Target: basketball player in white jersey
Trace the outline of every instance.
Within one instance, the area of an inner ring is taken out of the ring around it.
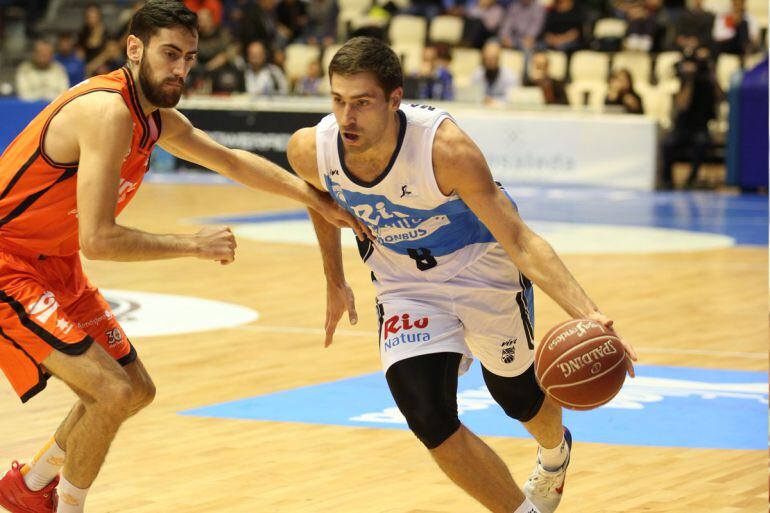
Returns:
[[[531,231],[519,216],[514,203],[494,181],[483,155],[447,112],[427,106],[402,105],[402,72],[398,56],[383,43],[373,38],[353,38],[333,57],[329,69],[334,111],[316,126],[295,132],[287,149],[290,163],[297,173],[315,187],[329,192],[333,198],[371,228],[377,241],[358,242],[361,255],[372,271],[372,280],[376,289],[381,361],[391,393],[413,432],[423,442],[446,475],[493,513],[552,513],[560,502],[570,455],[571,435],[562,425],[562,410],[545,396],[534,379],[533,301],[531,280],[576,318],[589,318],[612,325],[577,283],[548,243]],[[510,417],[520,420],[539,443],[537,465],[521,491],[503,462],[488,446],[459,422],[456,397],[458,374],[466,369],[472,357],[479,358],[489,393]],[[339,230],[311,211],[321,250],[327,282],[326,346],[330,344],[339,319],[347,309],[352,324],[357,321],[353,294],[343,275]],[[634,350],[627,344],[628,372],[633,375]]]

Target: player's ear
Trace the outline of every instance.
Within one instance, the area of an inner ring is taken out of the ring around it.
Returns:
[[[144,48],[143,42],[137,37],[133,35],[129,35],[127,41],[127,56],[130,62],[139,63],[142,57]]]
[[[403,98],[403,87],[398,87],[391,93],[389,101],[391,109],[395,111],[399,109],[401,102]]]

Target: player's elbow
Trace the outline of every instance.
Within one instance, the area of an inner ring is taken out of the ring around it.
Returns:
[[[115,258],[114,245],[105,237],[95,233],[81,233],[79,236],[80,250],[87,259],[92,260],[112,260]]]

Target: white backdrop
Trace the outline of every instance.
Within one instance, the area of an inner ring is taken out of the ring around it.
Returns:
[[[572,184],[590,186],[650,190],[654,187],[657,156],[657,127],[655,121],[641,116],[617,115],[589,115],[568,113],[529,113],[466,111],[457,111],[453,113],[459,124],[474,140],[486,157],[495,178],[504,183],[521,184]]]

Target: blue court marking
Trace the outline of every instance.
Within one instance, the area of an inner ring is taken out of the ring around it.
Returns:
[[[508,190],[517,203],[524,220],[667,228],[725,235],[733,238],[740,245],[768,246],[768,196],[753,194],[729,195],[699,192],[649,192],[597,189],[575,189],[532,187],[512,187]],[[307,219],[305,211],[285,211],[245,215],[219,216],[200,220],[205,223],[260,223]]]
[[[565,423],[578,441],[625,445],[723,449],[767,449],[768,417],[768,373],[638,365],[636,379],[628,379],[619,395],[609,404],[596,410],[585,412],[565,411]],[[383,375],[379,372],[185,411],[181,415],[218,418],[258,420],[407,430],[407,426],[391,398]],[[530,438],[520,423],[507,417],[493,401],[484,385],[479,365],[474,364],[469,372],[460,379],[458,394],[461,421],[479,435]]]

